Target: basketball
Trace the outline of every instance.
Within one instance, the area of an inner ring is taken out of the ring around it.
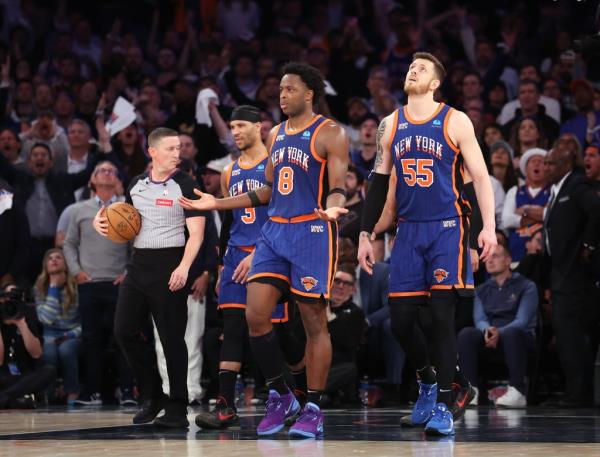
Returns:
[[[124,243],[131,240],[136,237],[140,230],[141,226],[141,217],[138,211],[130,204],[123,202],[115,202],[106,208],[106,216],[108,220],[108,232],[107,237],[112,241],[118,243]]]

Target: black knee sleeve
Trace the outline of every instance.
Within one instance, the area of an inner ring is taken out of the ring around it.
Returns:
[[[223,330],[223,340],[221,348],[221,361],[236,362],[242,362],[243,358],[244,350],[248,342],[247,330],[247,326],[243,310],[238,310],[228,309],[223,312],[224,319],[223,320],[224,325]]]
[[[427,345],[423,331],[419,325],[419,312],[425,299],[423,296],[418,302],[413,298],[403,298],[394,298],[393,303],[390,303],[390,311],[391,329],[396,339],[402,347],[411,363],[417,369],[430,365],[429,364]]]

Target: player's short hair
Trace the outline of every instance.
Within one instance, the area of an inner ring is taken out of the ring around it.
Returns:
[[[283,68],[283,74],[293,74],[299,76],[302,80],[314,94],[313,99],[313,103],[316,104],[325,91],[324,77],[316,68],[308,64],[300,62],[288,62]]]
[[[356,283],[356,269],[354,265],[350,263],[342,263],[337,265],[336,271],[338,272],[342,272],[348,274],[352,277],[354,283],[355,281]]]
[[[427,60],[433,63],[436,76],[438,80],[442,83],[446,76],[446,72],[445,68],[439,59],[430,53],[424,52],[417,52],[413,54],[413,61],[417,59],[422,59]]]
[[[163,127],[160,127],[153,130],[148,136],[148,145],[151,147],[156,147],[160,142],[163,138],[170,137],[179,137],[179,132],[172,129]]]

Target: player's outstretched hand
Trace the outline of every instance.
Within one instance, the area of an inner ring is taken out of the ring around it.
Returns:
[[[216,198],[212,195],[208,193],[204,193],[197,189],[194,189],[194,193],[201,198],[195,200],[189,199],[183,196],[179,197],[178,201],[181,206],[185,209],[192,210],[211,210],[216,209]]]
[[[314,212],[315,212],[320,219],[326,221],[334,221],[338,219],[342,215],[348,213],[348,209],[339,207],[332,207],[325,210],[315,208]]]
[[[253,253],[246,257],[239,263],[234,272],[232,278],[234,282],[244,284],[246,283],[248,278],[248,274],[252,265]]]
[[[108,219],[106,215],[105,207],[101,207],[94,218],[93,222],[93,226],[96,231],[101,235],[106,237],[108,233]]]
[[[497,245],[497,237],[494,229],[484,227],[480,233],[478,237],[478,245],[482,252],[480,258],[481,261],[485,261],[492,252]]]
[[[367,232],[361,232],[361,235],[359,237],[358,260],[361,268],[369,274],[372,275],[373,271],[373,266],[375,262],[375,257],[373,248],[371,242],[370,237]]]

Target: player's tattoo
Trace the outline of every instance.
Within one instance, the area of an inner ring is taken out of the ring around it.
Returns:
[[[374,171],[376,171],[383,162],[383,150],[382,139],[386,129],[386,122],[387,118],[384,118],[380,123],[376,135],[376,144],[377,150],[376,157],[374,165]]]

